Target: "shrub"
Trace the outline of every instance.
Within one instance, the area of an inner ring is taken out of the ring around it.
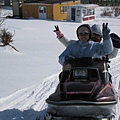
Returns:
[[[113,15],[116,17],[120,15],[120,7],[118,6],[113,6],[115,7],[111,7],[107,8],[109,7],[104,8],[102,13],[101,16],[107,16],[111,17]]]
[[[120,7],[114,7],[115,12],[115,16],[119,16],[120,14]]]
[[[8,45],[12,42],[14,41],[12,40],[13,34],[12,33],[7,31],[7,29],[2,29],[1,32],[0,36],[1,40],[1,43],[3,43],[3,45]]]

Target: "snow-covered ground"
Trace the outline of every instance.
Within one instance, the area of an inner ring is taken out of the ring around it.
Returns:
[[[45,111],[46,104],[45,99],[52,93],[53,93],[58,83],[58,77],[60,70],[61,72],[62,66],[58,62],[58,57],[65,48],[57,39],[55,33],[53,32],[54,28],[54,25],[59,25],[60,29],[65,35],[67,37],[71,39],[77,39],[76,34],[76,28],[82,23],[70,22],[65,22],[45,20],[29,19],[30,20],[18,19],[6,19],[3,25],[6,28],[14,34],[13,40],[14,40],[13,44],[21,53],[15,52],[12,48],[7,46],[5,47],[0,47],[0,104],[0,120],[35,120],[35,117],[38,116],[42,117]],[[103,22],[108,22],[111,32],[115,32],[116,34],[120,35],[120,21],[119,17],[115,18],[101,18],[98,14],[96,19],[92,21],[84,22],[91,25],[98,24],[102,25]],[[110,67],[111,65],[110,71],[113,77],[113,83],[116,84],[116,89],[119,88],[119,83],[120,75],[119,77],[120,63],[120,50],[117,57],[111,60]],[[101,13],[99,8],[96,11],[96,13]],[[12,12],[8,9],[9,13]]]

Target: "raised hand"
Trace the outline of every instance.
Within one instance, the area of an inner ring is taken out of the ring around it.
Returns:
[[[54,26],[55,28],[54,32],[59,31],[60,31],[59,28],[58,24],[57,26]]]
[[[104,24],[106,23],[103,23],[103,27],[102,31],[103,35],[103,39],[107,39],[110,38],[109,32],[110,34],[110,29],[108,27],[108,23]]]
[[[56,34],[58,39],[62,38],[63,36],[63,35],[60,30],[58,25],[53,27],[55,27],[54,33],[55,31]]]

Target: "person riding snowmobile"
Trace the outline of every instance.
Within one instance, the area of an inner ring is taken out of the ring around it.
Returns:
[[[77,36],[79,40],[72,44],[67,47],[65,51],[61,55],[63,66],[62,75],[61,73],[60,81],[54,93],[53,93],[46,99],[46,103],[48,104],[44,118],[44,120],[79,120],[77,119],[84,120],[104,120],[102,119],[109,120],[114,120],[111,118],[115,118],[115,120],[118,120],[118,117],[116,117],[118,109],[117,107],[118,99],[116,92],[112,86],[111,82],[109,80],[107,65],[107,61],[103,59],[99,58],[95,58],[91,57],[92,55],[99,56],[97,55],[102,56],[112,52],[113,48],[112,42],[110,39],[109,33],[110,31],[107,26],[109,24],[103,24],[103,43],[95,42],[91,41],[91,36],[92,32],[90,27],[88,24],[84,24],[80,26],[79,26],[77,30],[76,29]],[[70,58],[77,57],[75,56],[79,56],[79,57],[72,59],[68,59]],[[77,53],[77,49],[78,51],[80,53]],[[87,57],[90,53],[90,58],[89,56]],[[64,62],[65,58],[67,60]],[[65,54],[66,58],[64,56]]]
[[[65,47],[69,46],[69,45],[74,43],[76,40],[71,40],[65,37],[63,33],[62,34],[58,26],[55,26],[55,30],[54,31],[56,34],[58,39]],[[94,26],[93,24],[91,28],[92,30],[92,39],[91,40],[95,42],[102,42],[102,32],[100,28],[100,25],[96,24],[94,24]],[[116,57],[119,49],[120,47],[120,45],[118,44],[120,44],[118,39],[118,41],[114,40],[114,35],[117,39],[118,38],[120,37],[118,36],[114,33],[111,33],[110,35],[113,39],[112,38],[113,44],[113,52],[107,55],[107,57],[111,59]]]
[[[80,25],[77,29],[76,32],[78,39],[79,40],[75,42],[67,47],[65,51],[59,56],[59,62],[62,66],[64,64],[65,60],[72,58],[90,57],[93,57],[98,58],[102,56],[110,54],[113,50],[113,45],[109,35],[110,31],[110,29],[108,27],[108,23],[103,23],[103,41],[102,43],[96,42],[94,42],[90,39],[92,39],[92,31],[89,25],[87,24]]]

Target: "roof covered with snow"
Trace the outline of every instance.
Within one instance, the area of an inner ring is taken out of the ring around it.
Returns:
[[[90,9],[98,7],[100,5],[94,4],[80,4],[76,5],[69,6],[71,7],[77,7]]]

